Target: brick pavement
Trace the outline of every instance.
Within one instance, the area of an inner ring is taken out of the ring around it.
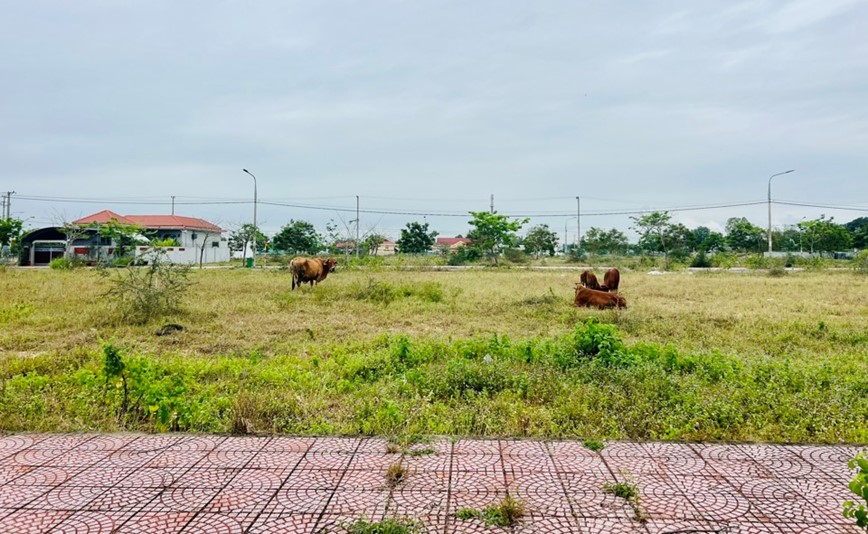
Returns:
[[[0,532],[104,533],[270,533],[340,532],[355,519],[411,518],[420,522],[424,532],[657,533],[717,532],[722,533],[859,533],[841,514],[841,503],[849,497],[847,460],[857,453],[858,447],[790,445],[646,443],[611,442],[598,454],[573,441],[487,440],[438,440],[413,447],[423,454],[388,453],[386,441],[375,438],[224,437],[207,435],[59,434],[0,436]],[[484,509],[509,495],[524,502],[525,516],[512,528],[487,527],[480,519],[459,520],[454,514],[461,508]],[[644,522],[636,521],[636,509],[624,500],[603,491],[606,482],[629,482],[638,485]],[[406,479],[394,486],[387,483],[386,470],[398,461],[406,471]]]

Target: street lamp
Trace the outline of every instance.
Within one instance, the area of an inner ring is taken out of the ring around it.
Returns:
[[[790,170],[774,174],[769,177],[768,184],[768,251],[771,255],[772,250],[772,246],[771,209],[771,183],[772,179],[776,176],[791,173],[795,170]]]
[[[255,267],[256,241],[256,234],[258,230],[257,225],[257,187],[256,178],[251,172],[246,169],[242,169],[244,173],[246,173],[252,177],[254,181],[254,201],[253,222],[252,245],[252,266]]]

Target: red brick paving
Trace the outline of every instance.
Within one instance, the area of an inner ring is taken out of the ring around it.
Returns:
[[[846,464],[859,448],[850,446],[648,443],[612,442],[597,454],[571,441],[489,440],[439,440],[412,448],[434,453],[414,455],[387,452],[387,443],[380,438],[346,438],[236,437],[175,435],[0,435],[0,532],[69,533],[275,533],[342,532],[359,517],[373,522],[392,517],[417,521],[423,532],[604,533],[674,534],[680,532],[837,534],[860,531],[840,514],[842,502],[850,498],[847,483],[852,476]],[[525,516],[512,528],[488,527],[479,519],[461,520],[454,515],[462,508],[484,509],[509,495],[524,502]],[[645,522],[636,521],[633,506],[603,491],[603,484],[628,481],[638,485]],[[384,476],[390,465],[400,462],[406,470],[405,480],[394,486]]]

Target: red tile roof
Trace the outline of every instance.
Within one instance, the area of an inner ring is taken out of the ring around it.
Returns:
[[[447,245],[452,246],[458,244],[468,244],[472,241],[468,238],[464,238],[442,237],[437,237],[435,245]]]
[[[104,223],[114,219],[119,223],[128,224],[135,224],[147,229],[183,229],[219,232],[224,231],[218,226],[199,218],[171,215],[134,215],[122,216],[109,210],[105,210],[74,221],[75,224],[84,225],[94,223]]]

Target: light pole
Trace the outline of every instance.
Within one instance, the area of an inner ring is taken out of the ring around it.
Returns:
[[[772,179],[776,176],[791,173],[795,171],[792,169],[790,170],[774,174],[769,177],[768,184],[768,251],[771,255],[772,250],[772,246],[771,209],[771,183]]]
[[[564,249],[564,254],[566,255],[568,251],[568,232],[567,230],[569,221],[577,217],[568,217],[565,221],[564,245],[563,247]]]
[[[580,202],[580,197],[576,195],[577,205],[577,246],[580,251],[581,249],[581,235]]]
[[[252,247],[252,266],[255,267],[256,243],[256,234],[258,230],[257,225],[257,188],[256,177],[250,172],[246,169],[242,169],[244,173],[248,174],[253,178],[254,182],[254,203],[253,220]]]

